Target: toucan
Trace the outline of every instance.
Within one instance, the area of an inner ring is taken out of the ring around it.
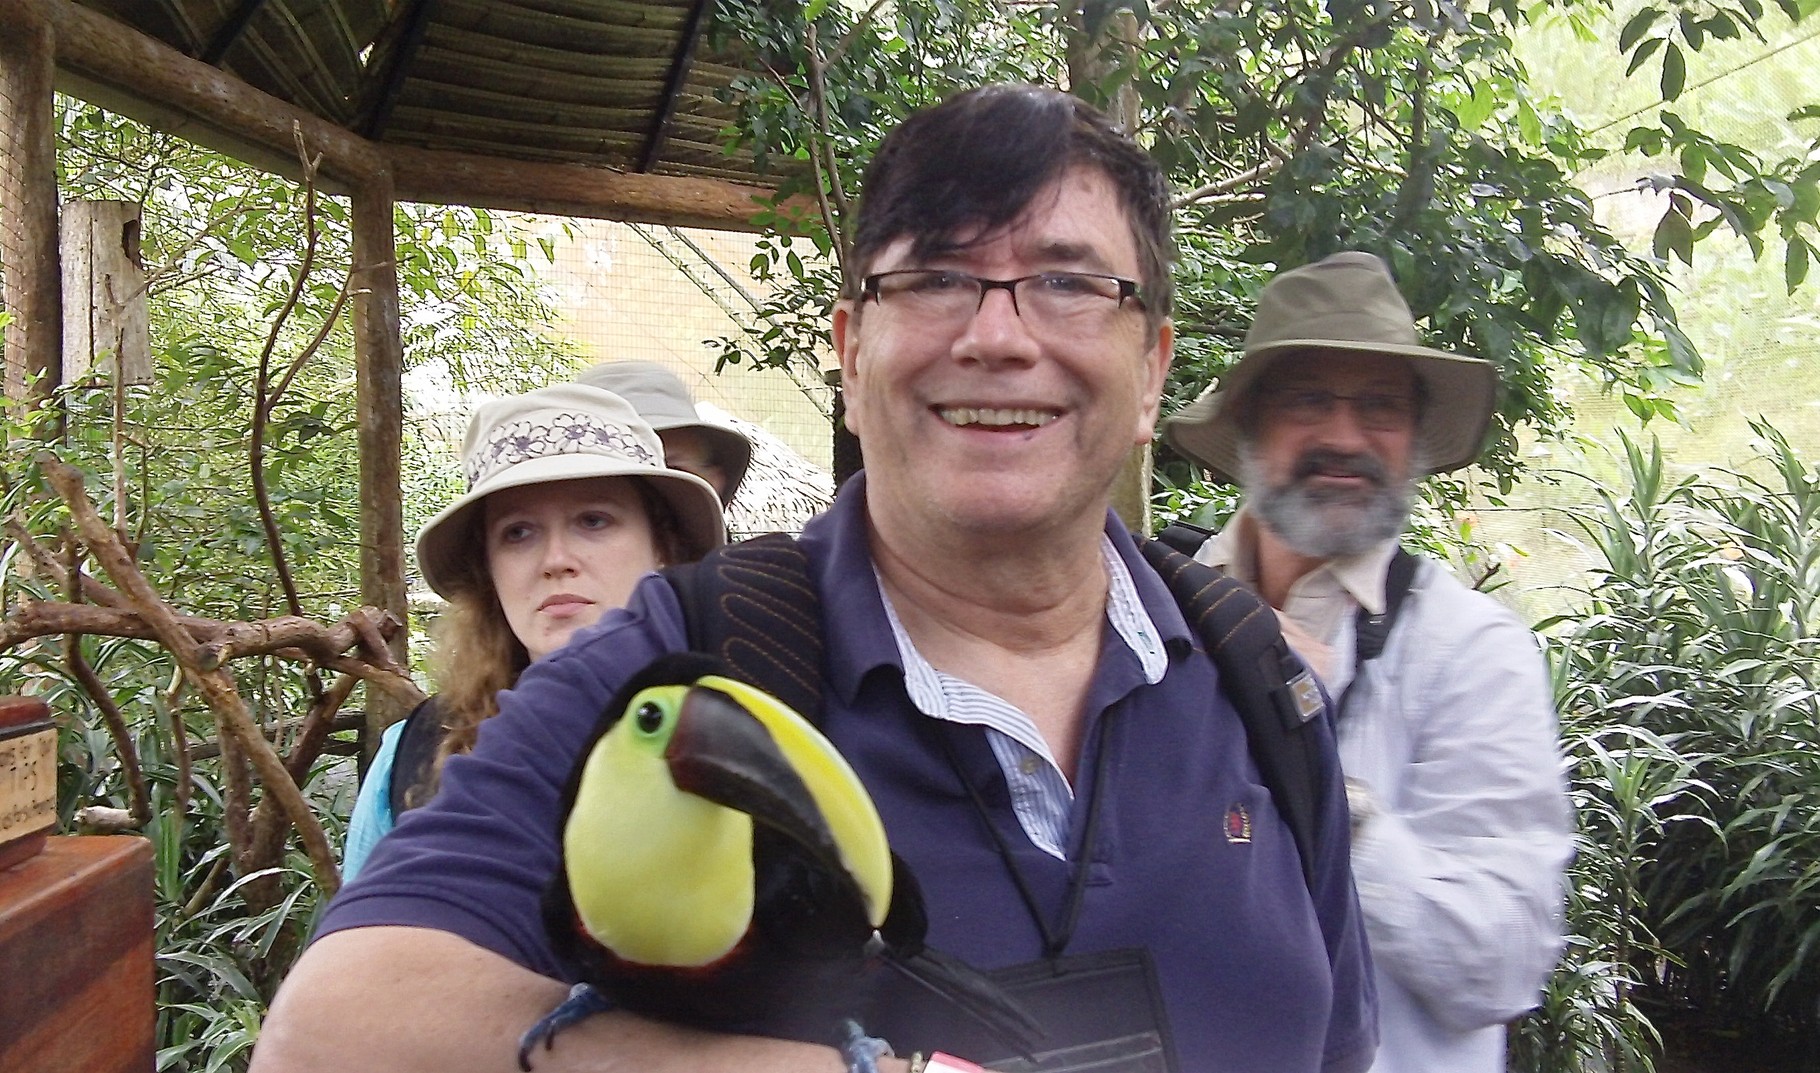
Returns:
[[[924,946],[927,919],[920,892],[907,866],[891,852],[876,807],[845,759],[808,720],[763,691],[730,676],[721,662],[697,652],[663,656],[631,679],[608,705],[565,790],[561,830],[562,864],[545,892],[542,914],[554,948],[583,980],[566,1003],[525,1034],[519,1052],[522,1070],[539,1039],[549,1048],[560,1028],[595,1011],[615,1007],[676,1024],[838,1045],[864,1011],[871,981],[894,969],[948,1000],[1025,1054],[1042,1032],[1013,1000],[962,961]]]

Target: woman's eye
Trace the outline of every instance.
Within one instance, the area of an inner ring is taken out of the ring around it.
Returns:
[[[614,524],[613,516],[604,512],[587,512],[580,516],[579,523],[584,529],[595,530],[608,528]]]
[[[530,537],[533,531],[531,526],[526,523],[512,523],[501,527],[498,531],[498,541],[507,544],[522,542]]]

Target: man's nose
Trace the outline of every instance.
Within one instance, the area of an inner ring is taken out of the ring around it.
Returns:
[[[978,308],[955,343],[956,354],[963,358],[994,364],[1007,361],[1032,361],[1038,349],[1030,321],[1021,315],[1013,291],[1002,288],[985,290]]]
[[[1369,443],[1366,425],[1360,416],[1355,399],[1337,395],[1329,412],[1319,425],[1320,438],[1328,445],[1356,450]]]

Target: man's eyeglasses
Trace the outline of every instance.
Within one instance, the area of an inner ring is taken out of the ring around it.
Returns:
[[[977,314],[990,290],[1001,289],[1009,292],[1015,314],[1032,321],[1088,329],[1123,308],[1127,302],[1139,310],[1145,309],[1136,280],[1109,275],[1061,271],[1043,272],[1008,280],[988,279],[957,271],[918,269],[883,272],[863,278],[860,298],[886,304],[918,316],[945,323],[959,323]]]
[[[1297,424],[1314,425],[1330,419],[1342,403],[1348,404],[1362,427],[1380,430],[1395,430],[1411,427],[1417,416],[1417,400],[1411,395],[1383,393],[1342,394],[1318,388],[1280,390],[1266,394],[1264,401],[1269,410]]]

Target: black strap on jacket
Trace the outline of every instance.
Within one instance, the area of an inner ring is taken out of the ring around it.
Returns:
[[[1249,750],[1276,807],[1294,837],[1306,879],[1312,884],[1322,776],[1309,724],[1322,710],[1321,694],[1312,674],[1284,641],[1275,612],[1245,585],[1228,575],[1153,540],[1141,543],[1142,555],[1163,578],[1219,669],[1221,685],[1245,725]]]
[[[808,560],[792,535],[773,533],[720,548],[698,562],[668,567],[664,572],[677,595],[687,627],[690,649],[719,657],[741,678],[771,694],[815,724],[820,723],[822,709],[823,638],[819,595],[810,577]]]
[[[1344,718],[1347,708],[1347,703],[1366,666],[1381,655],[1405,600],[1412,588],[1418,559],[1399,545],[1392,558],[1387,573],[1385,595],[1385,609],[1381,614],[1373,615],[1360,606],[1355,621],[1355,657],[1353,674],[1341,696],[1336,699],[1336,717]]]
[[[1404,602],[1412,587],[1417,566],[1417,558],[1399,545],[1391,560],[1387,574],[1385,596],[1385,611],[1373,616],[1360,607],[1355,626],[1355,663],[1360,666],[1375,659],[1381,654]]]
[[[1219,669],[1221,684],[1243,720],[1252,757],[1295,839],[1305,877],[1312,879],[1320,776],[1307,725],[1321,710],[1320,693],[1308,671],[1283,640],[1275,614],[1242,583],[1153,541],[1140,543],[1145,559],[1158,570]],[[669,567],[664,571],[677,594],[687,623],[691,648],[720,656],[740,677],[774,695],[815,723],[820,720],[823,641],[819,595],[809,575],[807,558],[789,535],[774,534],[715,550],[700,562]]]

